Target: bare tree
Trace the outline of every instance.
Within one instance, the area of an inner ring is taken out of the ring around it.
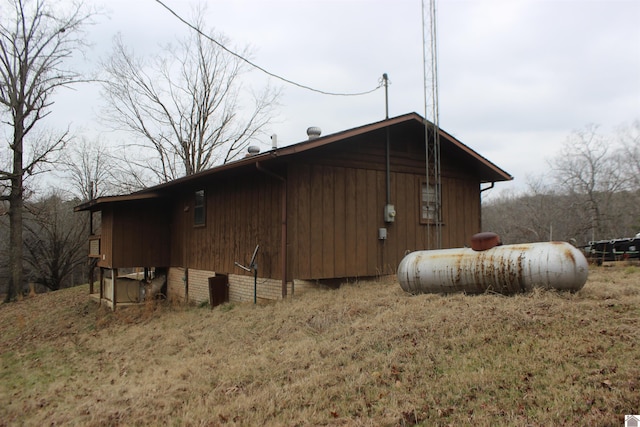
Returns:
[[[25,258],[28,276],[31,282],[42,285],[51,290],[55,290],[74,285],[73,277],[81,274],[86,260],[87,234],[87,217],[83,216],[80,220],[73,213],[73,207],[79,200],[66,201],[58,194],[52,194],[39,201],[29,204],[28,209],[30,213],[25,219]]]
[[[550,163],[562,193],[573,195],[577,203],[581,201],[582,209],[587,209],[591,213],[592,233],[592,240],[606,237],[605,225],[608,220],[607,209],[611,204],[611,197],[617,192],[626,188],[629,178],[620,168],[620,157],[616,155],[611,142],[599,133],[596,126],[591,125],[582,130],[574,132],[566,141],[559,154]]]
[[[73,189],[72,193],[83,201],[87,201],[99,197],[112,194],[114,190],[113,162],[111,154],[107,146],[98,140],[90,141],[85,138],[81,138],[78,142],[70,144],[67,148],[67,154],[64,163],[68,178]]]
[[[631,211],[633,216],[629,221],[635,232],[632,235],[640,231],[640,212],[637,208],[640,204],[640,119],[636,119],[631,125],[621,127],[618,134],[621,145],[622,145],[621,158],[619,162],[620,168],[623,174],[629,177],[628,184],[628,191],[624,200],[624,204],[618,208],[620,212]]]
[[[622,146],[622,157],[620,164],[622,171],[630,177],[629,182],[631,190],[640,191],[640,119],[636,119],[630,126],[622,126],[619,132],[619,139]]]
[[[109,120],[120,128],[129,131],[141,138],[144,146],[154,151],[151,159],[144,159],[136,165],[151,170],[157,180],[162,182],[198,172],[220,163],[224,163],[238,156],[250,142],[258,137],[269,123],[279,94],[269,87],[257,94],[252,94],[253,107],[247,115],[241,115],[242,86],[240,78],[245,69],[245,63],[218,47],[199,32],[193,32],[189,37],[178,42],[177,48],[167,46],[156,60],[150,63],[136,57],[133,52],[128,51],[120,37],[116,39],[113,54],[105,64],[106,82],[104,88]],[[196,26],[204,31],[201,17]],[[217,36],[218,40],[228,43],[222,36]]]
[[[549,174],[527,178],[527,189],[520,194],[506,193],[483,203],[483,229],[498,232],[505,243],[540,241],[549,239],[573,241],[577,244],[586,245],[588,241],[626,237],[636,234],[640,227],[640,216],[637,207],[640,203],[640,188],[637,181],[640,171],[640,120],[629,126],[621,127],[616,134],[604,136],[600,134],[596,126],[588,126],[583,130],[571,134],[557,156],[549,161],[553,171]]]
[[[2,121],[12,129],[8,144],[7,164],[0,164],[0,200],[9,202],[8,214],[10,221],[9,254],[10,276],[6,301],[12,300],[23,281],[23,228],[24,184],[25,176],[38,172],[67,141],[68,132],[37,138],[35,134],[36,125],[49,114],[52,103],[51,97],[57,88],[69,85],[79,80],[80,76],[65,67],[65,60],[84,45],[80,31],[92,15],[79,3],[66,10],[57,2],[49,4],[46,0],[8,0],[0,4],[0,104]]]
[[[483,218],[483,230],[498,232],[503,242],[508,244],[554,240],[570,240],[574,239],[582,241],[584,232],[583,227],[585,223],[581,216],[581,210],[573,207],[571,197],[557,192],[550,182],[545,181],[542,176],[537,177],[529,176],[527,180],[527,189],[521,193],[506,193],[483,204],[482,214]],[[587,222],[587,228],[591,223]]]

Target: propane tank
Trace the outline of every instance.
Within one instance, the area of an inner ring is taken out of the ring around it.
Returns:
[[[479,252],[469,248],[418,251],[407,254],[400,262],[397,275],[402,289],[410,293],[448,293],[461,292],[476,294],[491,291],[507,295],[531,290],[536,287],[566,291],[578,291],[583,287],[588,275],[588,263],[583,253],[567,242],[543,242],[497,246]]]

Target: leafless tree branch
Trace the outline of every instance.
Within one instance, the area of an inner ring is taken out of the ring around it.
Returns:
[[[253,107],[248,114],[241,114],[241,75],[244,71],[244,63],[227,53],[198,33],[194,33],[187,39],[179,41],[177,49],[168,45],[154,62],[145,62],[126,49],[120,37],[115,40],[113,53],[104,66],[108,83],[103,85],[108,107],[108,120],[121,130],[126,130],[146,141],[146,146],[154,152],[154,161],[146,164],[160,181],[166,181],[201,171],[221,162],[226,162],[238,156],[239,152],[262,133],[269,122],[280,93],[270,88],[252,96]],[[202,29],[203,23],[201,18],[197,27]]]
[[[0,101],[2,120],[12,128],[12,137],[8,144],[11,159],[8,168],[1,168],[0,179],[4,184],[2,198],[9,202],[10,233],[9,238],[9,261],[11,273],[6,300],[12,300],[23,281],[22,267],[23,255],[23,211],[25,195],[24,177],[40,172],[43,166],[53,161],[53,156],[66,144],[67,132],[57,137],[35,138],[33,134],[36,127],[49,113],[53,102],[50,97],[58,88],[70,86],[80,79],[79,74],[66,67],[65,61],[87,45],[81,31],[95,13],[80,3],[71,5],[51,2],[47,0],[9,0],[0,4]],[[31,157],[25,161],[25,153],[29,148],[30,141]]]

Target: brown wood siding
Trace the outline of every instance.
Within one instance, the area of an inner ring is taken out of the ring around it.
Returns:
[[[326,147],[290,166],[288,181],[289,194],[288,207],[289,217],[288,256],[290,279],[311,279],[372,276],[380,274],[392,274],[407,251],[435,248],[435,226],[420,224],[420,192],[425,170],[423,142],[402,142],[391,149],[391,203],[396,207],[397,215],[393,223],[385,224],[383,218],[386,194],[385,150],[383,140],[358,140],[335,147]],[[443,212],[442,247],[458,247],[468,244],[470,236],[480,231],[479,179],[471,175],[464,165],[457,165],[454,159],[442,159],[442,206]],[[378,228],[387,228],[387,240],[378,240]]]
[[[127,267],[165,267],[169,265],[170,253],[170,213],[165,202],[146,201],[137,203],[117,204],[113,206],[113,226],[112,230],[113,242],[112,267],[116,268]]]
[[[358,255],[357,249],[358,245],[357,238],[358,221],[356,213],[357,201],[356,197],[357,193],[356,169],[343,169],[342,171],[345,177],[345,183],[346,187],[345,194],[346,194],[344,202],[345,207],[346,231],[342,238],[344,242],[339,243],[345,246],[346,257],[345,274],[345,278],[353,274],[356,265],[361,261]]]
[[[348,276],[361,276],[366,275],[367,271],[366,269],[368,264],[367,254],[368,245],[366,233],[367,229],[367,193],[366,170],[362,169],[356,169],[356,186],[355,199],[356,203],[355,208],[356,224],[355,222],[356,237],[356,256],[355,265],[350,266],[349,272]]]
[[[186,207],[185,202],[181,197],[177,197],[173,202],[171,209],[171,215],[170,256],[170,261],[169,266],[174,267],[181,267],[185,265],[184,251],[185,245],[185,238],[184,234],[185,224],[184,224],[186,216],[184,213]]]
[[[347,232],[346,197],[346,175],[337,173],[332,169],[333,186],[333,199],[332,203],[334,212],[335,223],[333,229],[333,234],[332,238],[334,258],[334,271],[337,277],[345,277],[347,269],[347,248],[345,236]]]
[[[443,195],[442,193],[443,211],[445,222],[443,229],[443,246],[448,247],[459,247],[470,244],[470,237],[474,234],[480,231],[480,188],[478,182],[471,179],[465,178],[459,178],[443,177],[442,181]]]
[[[257,257],[259,274],[263,277],[281,278],[280,258],[281,214],[282,185],[280,181],[255,169],[251,173],[219,180],[186,190],[182,193],[180,204],[188,208],[174,209],[174,223],[181,224],[183,250],[176,249],[172,254],[172,263],[183,267],[214,271],[227,274],[248,274],[233,264],[236,262],[245,265],[249,262],[256,245],[261,245]],[[193,227],[194,192],[198,189],[204,189],[206,200],[206,222],[204,226]]]
[[[102,210],[101,219],[101,227],[100,256],[97,266],[105,268],[112,268],[113,239],[113,210],[110,206]]]
[[[382,206],[378,209],[377,205],[384,200],[384,192],[380,193],[379,182],[384,183],[384,176],[380,177],[377,171],[317,165],[294,165],[290,170],[289,179],[290,197],[288,206],[290,231],[288,241],[290,249],[289,259],[292,277],[306,279],[336,277],[351,277],[373,275],[378,267],[381,252],[380,243],[377,238],[377,229],[382,226]]]
[[[383,211],[386,202],[386,129],[380,129],[361,134],[351,134],[343,140],[270,157],[264,156],[259,158],[264,167],[286,177],[287,209],[287,280],[372,276],[393,273],[406,252],[435,247],[434,225],[420,224],[421,181],[425,173],[424,127],[417,123],[390,126],[390,203],[395,206],[397,214],[394,223],[384,224]],[[283,182],[246,161],[160,189],[157,194],[167,196],[169,208],[140,214],[136,211],[143,202],[136,199],[110,203],[103,211],[100,267],[167,266],[192,269],[250,276],[233,263],[247,264],[256,244],[261,245],[257,260],[260,278],[281,279],[281,202],[284,192]],[[443,216],[442,247],[457,247],[467,244],[471,235],[480,231],[480,183],[477,160],[454,144],[443,144],[441,161]],[[205,225],[194,227],[194,192],[205,189]],[[387,240],[378,240],[378,228],[387,228]]]

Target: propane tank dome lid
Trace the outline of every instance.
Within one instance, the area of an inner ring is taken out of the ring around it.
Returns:
[[[497,233],[491,232],[481,232],[476,234],[471,237],[471,248],[475,251],[483,251],[498,246],[502,245],[501,239]]]

